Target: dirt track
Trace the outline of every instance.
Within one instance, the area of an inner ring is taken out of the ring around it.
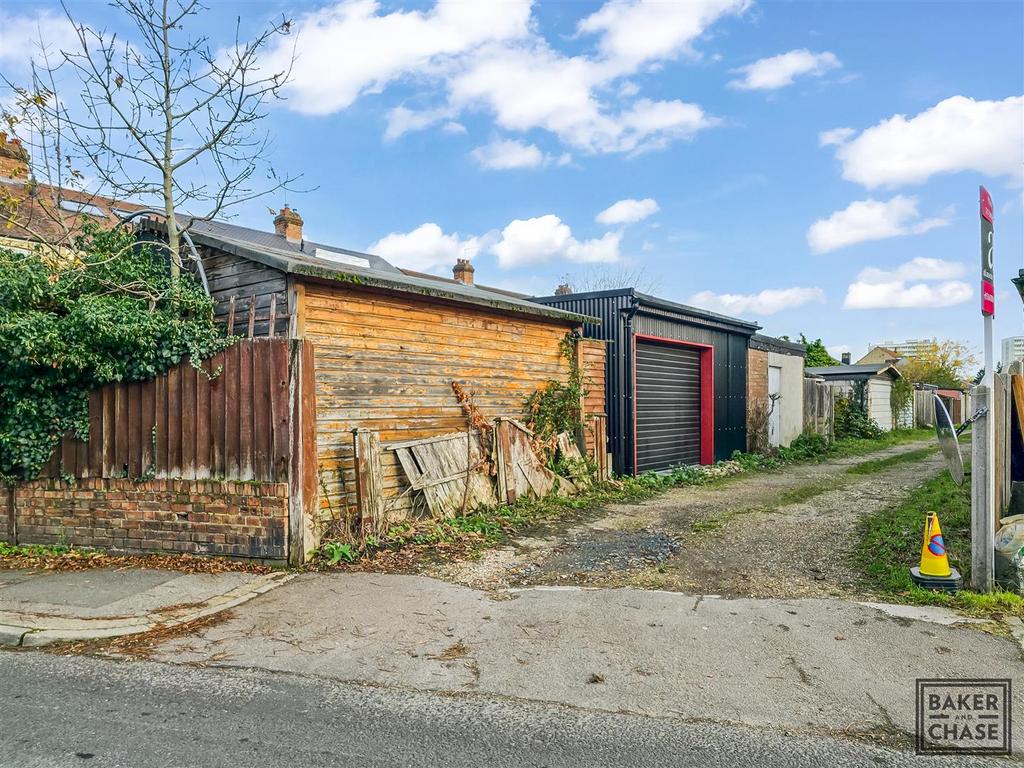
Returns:
[[[936,453],[868,475],[850,475],[847,470],[858,463],[930,447],[930,442],[908,444],[865,456],[790,467],[780,471],[744,475],[716,486],[680,488],[643,503],[613,505],[562,532],[548,531],[518,539],[509,546],[485,552],[479,560],[438,566],[430,574],[444,579],[484,589],[540,584],[644,587],[702,594],[755,597],[852,596],[858,594],[858,579],[846,557],[855,544],[857,518],[888,505],[943,469],[941,456]]]

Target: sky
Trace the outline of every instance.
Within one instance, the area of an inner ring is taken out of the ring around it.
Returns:
[[[1010,280],[1024,263],[1024,2],[797,2],[732,0],[564,2],[518,0],[410,2],[219,2],[201,20],[215,46],[248,36],[282,15],[292,21],[290,35],[275,39],[262,60],[268,71],[295,57],[290,84],[265,117],[272,163],[279,171],[302,175],[296,190],[247,203],[231,211],[235,223],[270,230],[272,209],[287,203],[301,212],[309,240],[378,253],[399,266],[448,276],[457,257],[472,258],[478,283],[545,296],[566,279],[577,287],[637,274],[646,293],[759,322],[770,335],[821,337],[832,351],[862,355],[870,342],[931,337],[960,339],[981,355],[979,185],[986,185],[995,201],[996,340],[1024,332],[1024,311]],[[74,43],[57,3],[0,0],[0,74],[18,82],[39,36],[57,48]],[[100,2],[70,2],[70,13],[82,23],[132,36],[114,12]]]

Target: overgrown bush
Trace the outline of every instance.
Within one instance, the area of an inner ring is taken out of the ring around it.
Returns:
[[[109,382],[145,380],[165,371],[189,354],[194,361],[210,355],[227,345],[213,321],[213,302],[187,273],[172,282],[165,253],[148,246],[140,246],[127,229],[106,230],[88,222],[66,256],[57,258],[38,250],[28,254],[0,248],[0,475],[9,482],[36,476],[63,434],[70,430],[83,439],[88,433],[88,391]]]
[[[869,417],[865,407],[855,398],[837,397],[834,406],[834,429],[836,439],[854,438],[859,439],[877,439],[882,437],[885,432]]]

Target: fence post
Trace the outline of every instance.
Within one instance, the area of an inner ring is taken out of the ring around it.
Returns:
[[[994,527],[995,523],[993,511],[994,493],[994,474],[992,470],[992,456],[990,450],[990,434],[995,425],[991,408],[988,413],[973,423],[972,430],[971,510],[972,560],[971,586],[977,592],[990,592],[993,586],[994,572]],[[990,392],[983,384],[975,389],[974,407],[979,410],[991,404]]]
[[[377,433],[365,428],[352,429],[357,499],[361,534],[364,539],[367,535],[380,533],[384,526],[383,474],[380,455],[380,442]]]
[[[288,372],[290,425],[289,440],[289,515],[288,560],[291,565],[301,564],[318,545],[318,528],[316,519],[319,503],[317,478],[315,389],[312,344],[300,339],[290,341],[289,368]]]

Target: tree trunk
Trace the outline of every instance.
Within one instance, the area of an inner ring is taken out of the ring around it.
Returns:
[[[174,190],[172,173],[173,169],[173,130],[171,69],[172,55],[169,39],[168,1],[164,0],[162,8],[161,23],[163,50],[162,60],[164,95],[164,130],[163,165],[163,192],[170,259],[170,274],[173,285],[179,280],[181,267],[179,230],[175,216]]]

